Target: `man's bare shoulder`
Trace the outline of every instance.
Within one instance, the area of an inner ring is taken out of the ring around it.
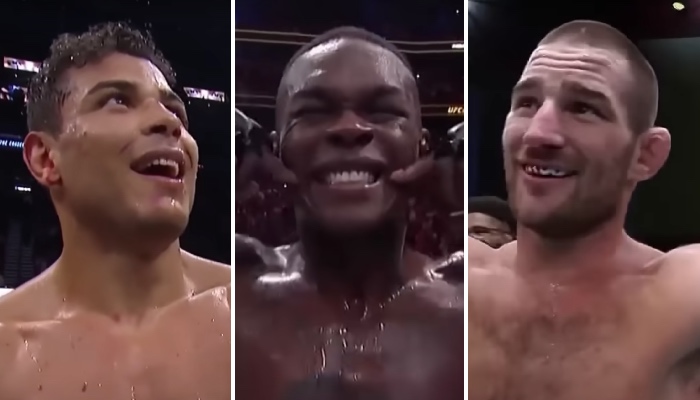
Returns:
[[[691,296],[690,300],[700,308],[700,245],[690,245],[675,249],[658,257],[646,265],[645,270],[649,275],[653,277],[653,287],[662,290],[672,292],[683,297]]]
[[[430,272],[434,277],[455,285],[463,285],[464,281],[465,255],[463,251],[458,251],[447,256],[432,263],[430,270]]]
[[[462,313],[464,308],[464,295],[463,278],[461,281],[444,277],[436,274],[432,274],[428,279],[420,279],[413,283],[406,286],[410,290],[414,291],[425,303],[443,310],[450,310],[454,312]]]
[[[255,238],[245,235],[235,234],[235,258],[234,265],[236,276],[247,275],[261,275],[268,272],[277,272],[285,270],[287,263],[288,254],[292,246],[283,246],[275,248],[264,244],[259,240]]]
[[[469,237],[467,240],[467,251],[468,269],[478,269],[487,268],[494,263],[501,251],[492,248],[486,244],[476,239]]]
[[[188,267],[190,273],[190,277],[195,283],[198,289],[202,291],[208,290],[213,288],[230,286],[231,282],[231,266],[211,260],[200,257],[182,250],[182,257]]]
[[[52,321],[60,312],[61,305],[56,300],[57,296],[55,292],[55,287],[51,282],[52,269],[50,268],[41,274],[5,295],[0,298],[0,323],[35,323],[39,322]]]

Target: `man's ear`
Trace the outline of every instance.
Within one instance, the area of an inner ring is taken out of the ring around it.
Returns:
[[[48,187],[58,184],[61,180],[60,172],[58,166],[58,153],[56,150],[56,139],[53,135],[43,132],[32,131],[28,133],[24,141],[23,150],[23,158],[26,165],[33,177],[43,186]]]
[[[632,167],[630,171],[630,178],[638,182],[647,180],[655,176],[665,163],[670,153],[671,147],[671,139],[669,131],[665,128],[659,127],[653,127],[642,134],[638,140],[638,148],[636,152],[636,157],[633,161]]]

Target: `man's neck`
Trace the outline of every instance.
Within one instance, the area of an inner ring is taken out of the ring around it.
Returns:
[[[621,248],[631,240],[625,233],[622,221],[616,219],[607,222],[586,235],[569,239],[557,240],[543,237],[534,231],[523,227],[518,227],[517,249],[515,263],[516,268],[524,272],[539,273],[551,273],[562,276],[567,276],[600,272],[604,273],[615,258]]]
[[[355,303],[362,307],[385,302],[394,293],[401,288],[402,284],[409,279],[406,275],[411,273],[404,265],[405,224],[387,224],[379,228],[357,234],[335,235],[312,228],[300,229],[301,249],[305,264],[304,273],[309,280],[315,282],[320,293],[332,300],[341,301],[350,306]]]
[[[150,311],[167,305],[186,296],[191,287],[185,275],[186,269],[180,253],[179,241],[174,241],[157,252],[146,254],[142,252],[129,252],[122,246],[108,246],[88,232],[70,232],[63,231],[64,248],[61,255],[54,265],[53,272],[60,293],[64,298],[64,302],[75,308],[101,313],[116,318],[141,319]]]

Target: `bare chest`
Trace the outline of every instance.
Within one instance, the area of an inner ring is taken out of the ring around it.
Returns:
[[[230,311],[225,307],[199,305],[190,309],[175,310],[149,326],[136,330],[110,328],[89,319],[69,320],[38,329],[20,329],[21,342],[17,348],[12,372],[0,380],[2,397],[20,400],[72,400],[80,398],[100,399],[159,400],[221,400],[230,398]]]
[[[238,303],[236,327],[237,363],[250,366],[246,370],[236,369],[236,395],[243,399],[303,399],[307,400],[339,398],[376,400],[409,399],[435,399],[439,392],[441,399],[463,398],[463,309],[436,308],[430,313],[417,307],[408,313],[398,302],[374,318],[354,322],[328,317],[313,304],[291,301],[282,303],[249,305],[247,311]],[[261,377],[265,377],[266,385],[260,385]]]
[[[520,399],[562,400],[607,399],[625,400],[650,398],[652,392],[654,364],[658,362],[662,343],[651,343],[637,314],[630,312],[628,302],[614,297],[576,301],[563,300],[541,301],[525,296],[516,301],[491,301],[487,298],[469,298],[469,382],[476,382],[470,388],[470,395],[477,399],[511,400]]]

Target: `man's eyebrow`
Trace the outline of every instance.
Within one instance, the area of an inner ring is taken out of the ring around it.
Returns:
[[[302,89],[298,91],[291,96],[290,100],[327,100],[331,98],[331,96],[328,89],[321,87],[315,86]]]
[[[513,87],[512,91],[512,95],[514,96],[520,93],[533,90],[541,86],[541,79],[532,77],[520,81]]]
[[[561,84],[565,90],[579,96],[584,97],[590,100],[599,102],[610,103],[610,97],[601,91],[593,89],[577,81],[565,81]],[[515,85],[512,91],[512,96],[514,97],[521,93],[537,89],[542,83],[541,79],[537,78],[526,78]]]
[[[138,85],[133,82],[125,80],[108,80],[99,82],[88,90],[87,95],[91,95],[97,92],[107,89],[114,89],[126,92],[138,92]],[[171,90],[165,89],[159,89],[159,96],[162,101],[171,102],[184,103],[180,96]]]
[[[301,100],[305,99],[316,100],[329,100],[334,98],[333,93],[333,89],[319,86],[315,86],[300,90],[292,95],[292,99],[297,99]],[[374,86],[361,93],[361,97],[366,98],[383,98],[395,96],[404,96],[404,90],[396,86],[390,85],[381,85],[379,86]]]
[[[606,94],[602,92],[588,87],[578,82],[569,81],[563,83],[564,88],[569,91],[577,95],[584,97],[593,101],[596,101],[604,103],[610,103],[610,98]]]

